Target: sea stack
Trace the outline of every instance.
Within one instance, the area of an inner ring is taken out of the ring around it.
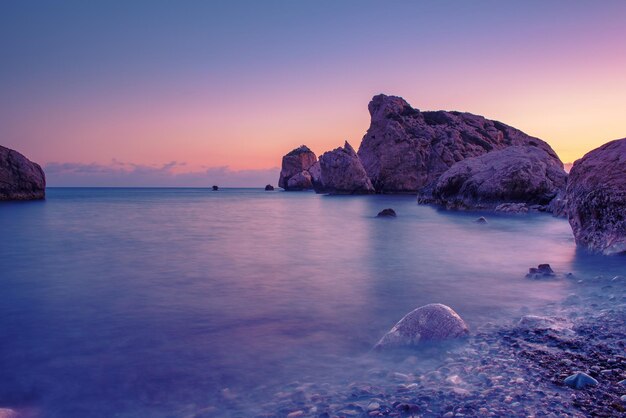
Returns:
[[[529,146],[541,149],[558,161],[557,155],[547,143],[502,123],[471,114],[453,111],[421,111],[411,107],[402,97],[381,94],[373,97],[368,106],[371,117],[371,124],[361,143],[358,154],[365,170],[377,192],[386,193],[408,193],[427,192],[443,173],[456,163],[467,158],[475,157],[511,146]]]
[[[37,164],[29,160],[23,155],[18,152],[0,145],[0,200],[36,200],[45,198],[45,190],[46,184],[45,175],[41,167]]]
[[[303,145],[283,156],[282,163],[278,186],[287,191],[294,191],[309,190],[313,189],[313,183],[319,180],[318,169],[314,167],[317,163],[317,157],[307,146]],[[313,176],[318,175],[317,179]]]
[[[608,255],[626,253],[626,138],[607,143],[588,153],[582,158],[575,162],[570,172],[565,196],[567,204],[568,219],[573,231],[577,244],[592,251]]]
[[[374,193],[375,191],[365,171],[357,154],[351,145],[346,140],[344,147],[340,147],[325,153],[320,157],[321,177],[321,184],[323,191],[332,194],[367,194]]]

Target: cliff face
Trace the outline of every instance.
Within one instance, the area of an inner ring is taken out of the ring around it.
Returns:
[[[574,163],[569,176],[565,197],[569,222],[572,228],[577,244],[585,247],[593,251],[609,255],[611,254],[626,253],[626,138],[610,142],[590,152]]]
[[[371,124],[361,143],[358,154],[365,170],[377,192],[390,193],[414,193],[423,189],[432,187],[441,175],[455,163],[466,158],[474,157],[511,146],[532,146],[542,149],[549,155],[560,162],[557,155],[547,143],[502,123],[468,113],[441,111],[423,112],[413,108],[401,97],[382,95],[374,96],[368,107],[371,117]]]
[[[45,175],[41,167],[37,164],[30,161],[24,156],[16,151],[0,146],[0,200],[32,200],[45,198]]]

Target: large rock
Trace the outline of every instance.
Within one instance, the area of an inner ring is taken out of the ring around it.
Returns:
[[[403,318],[385,335],[379,341],[374,348],[378,350],[389,348],[405,347],[416,346],[423,342],[454,339],[466,336],[469,332],[467,325],[459,315],[448,306],[441,304],[429,304],[416,309],[409,313]]]
[[[367,173],[376,191],[393,193],[404,192],[416,192],[430,186],[449,168],[458,161],[515,145],[536,147],[542,149],[557,161],[557,155],[547,143],[502,123],[468,113],[441,111],[422,112],[413,108],[403,98],[381,94],[374,97],[368,107],[371,117],[371,124],[361,143],[358,154]]]
[[[548,210],[548,205],[566,185],[567,175],[560,160],[539,147],[529,146],[511,146],[504,149],[465,159],[456,163],[440,176],[431,192],[420,198],[420,202],[439,204],[449,209],[494,209],[503,204],[516,204],[539,205]]]
[[[344,147],[340,147],[325,153],[320,157],[321,179],[322,186],[324,191],[333,194],[363,194],[374,193],[374,189],[361,163],[357,154],[351,145],[346,141]]]
[[[41,167],[37,164],[30,161],[24,156],[16,151],[0,146],[0,200],[24,200],[45,199],[45,175]]]
[[[279,180],[279,187],[288,190],[307,190],[313,188],[312,175],[308,172],[317,162],[317,156],[307,147],[303,145],[283,156],[282,161],[282,165]]]
[[[626,138],[610,142],[588,153],[581,159],[575,162],[570,172],[566,193],[567,208],[568,216],[577,244],[588,248],[593,251],[608,254],[626,253]]]

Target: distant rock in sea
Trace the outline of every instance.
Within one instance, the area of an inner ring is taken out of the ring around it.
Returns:
[[[33,200],[45,198],[45,188],[46,184],[45,175],[41,167],[18,152],[5,147],[0,146],[0,200]]]
[[[536,146],[511,146],[500,150],[491,152],[475,157],[470,157],[456,163],[441,175],[430,193],[420,198],[421,203],[434,203],[450,209],[495,209],[499,211],[520,213],[529,211],[529,205],[537,205],[538,210],[547,210],[547,205],[566,187],[567,176],[559,159]]]
[[[582,158],[575,162],[570,172],[566,193],[568,219],[578,245],[585,247],[592,251],[608,255],[622,253],[626,253],[626,138],[610,142],[588,153]]]
[[[395,210],[391,208],[387,208],[385,209],[384,209],[377,214],[377,217],[393,217],[395,218],[397,216]]]
[[[269,184],[265,186],[265,191],[274,191],[274,187],[271,185]]]
[[[317,164],[317,157],[307,146],[303,145],[283,156],[282,163],[278,186],[288,191],[292,191],[309,190],[313,188],[313,183],[320,177],[317,173],[317,167],[313,166]],[[309,170],[313,171],[313,176],[311,173]]]
[[[213,185],[212,188],[213,191],[218,191],[219,189],[219,187],[217,185]]]
[[[426,342],[439,341],[460,338],[468,335],[469,330],[466,324],[460,316],[448,306],[441,304],[429,304],[416,309],[411,312],[404,317],[386,334],[385,334],[375,346],[374,349],[379,350],[390,348],[417,346],[421,343]]]
[[[358,154],[367,173],[376,191],[384,193],[415,193],[419,191],[425,191],[436,182],[443,173],[456,163],[467,158],[478,156],[512,146],[526,146],[535,147],[544,151],[553,159],[560,162],[556,154],[547,143],[502,123],[468,113],[441,111],[425,112],[412,108],[403,98],[381,94],[372,99],[368,107],[371,117],[371,124],[361,143]]]
[[[375,192],[373,187],[363,167],[357,154],[351,145],[346,141],[343,148],[340,147],[325,153],[321,156],[319,161],[321,170],[321,184],[323,191],[332,194],[369,194]]]

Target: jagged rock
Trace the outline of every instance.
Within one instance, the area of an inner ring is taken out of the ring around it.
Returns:
[[[388,208],[384,209],[377,214],[377,217],[395,217],[397,216],[395,211],[391,208]]]
[[[45,175],[41,167],[37,164],[32,162],[18,152],[5,147],[0,146],[0,201],[5,200],[32,200],[45,198],[45,185],[46,187]]]
[[[283,156],[282,163],[278,186],[288,191],[295,190],[307,190],[313,188],[312,177],[308,170],[318,161],[316,156],[307,146],[303,145]]]
[[[416,309],[411,312],[404,317],[385,335],[381,338],[374,348],[378,350],[398,347],[415,346],[423,342],[445,340],[459,338],[468,335],[469,331],[467,325],[459,315],[448,306],[441,304],[429,304]]]
[[[319,193],[324,192],[324,187],[321,178],[321,169],[320,162],[318,159],[308,170],[309,174],[311,175],[311,179],[312,185],[315,191]]]
[[[519,213],[531,210],[541,211],[565,188],[567,177],[560,160],[537,147],[529,146],[511,146],[504,149],[487,153],[481,156],[468,158],[456,163],[441,175],[431,192],[420,198],[420,202],[438,204],[450,209],[494,209],[498,211]]]
[[[554,277],[556,275],[549,264],[541,264],[536,268],[529,268],[529,273],[525,276],[531,278]]]
[[[320,157],[321,181],[324,191],[333,194],[363,194],[374,193],[374,189],[361,163],[357,154],[350,144],[346,141],[344,147],[340,147],[325,153]]]
[[[563,380],[566,385],[576,389],[583,389],[589,386],[598,386],[598,381],[585,373],[581,372],[577,372]]]
[[[265,186],[265,191],[274,191],[274,187],[271,185],[269,184]]]
[[[458,161],[515,145],[536,147],[542,149],[555,159],[559,159],[550,146],[542,140],[529,136],[518,130],[499,122],[468,113],[440,111],[422,112],[413,108],[401,97],[382,95],[374,96],[368,107],[371,117],[371,124],[361,143],[358,154],[373,185],[378,192],[416,192],[423,189],[428,189],[444,172]]]
[[[608,255],[626,252],[626,138],[610,142],[588,153],[582,158],[575,162],[570,172],[566,193],[568,218],[578,245],[583,246],[595,252],[599,252]]]
[[[488,222],[486,218],[481,216],[482,217],[480,217],[473,222],[477,223],[482,224],[487,224]]]

